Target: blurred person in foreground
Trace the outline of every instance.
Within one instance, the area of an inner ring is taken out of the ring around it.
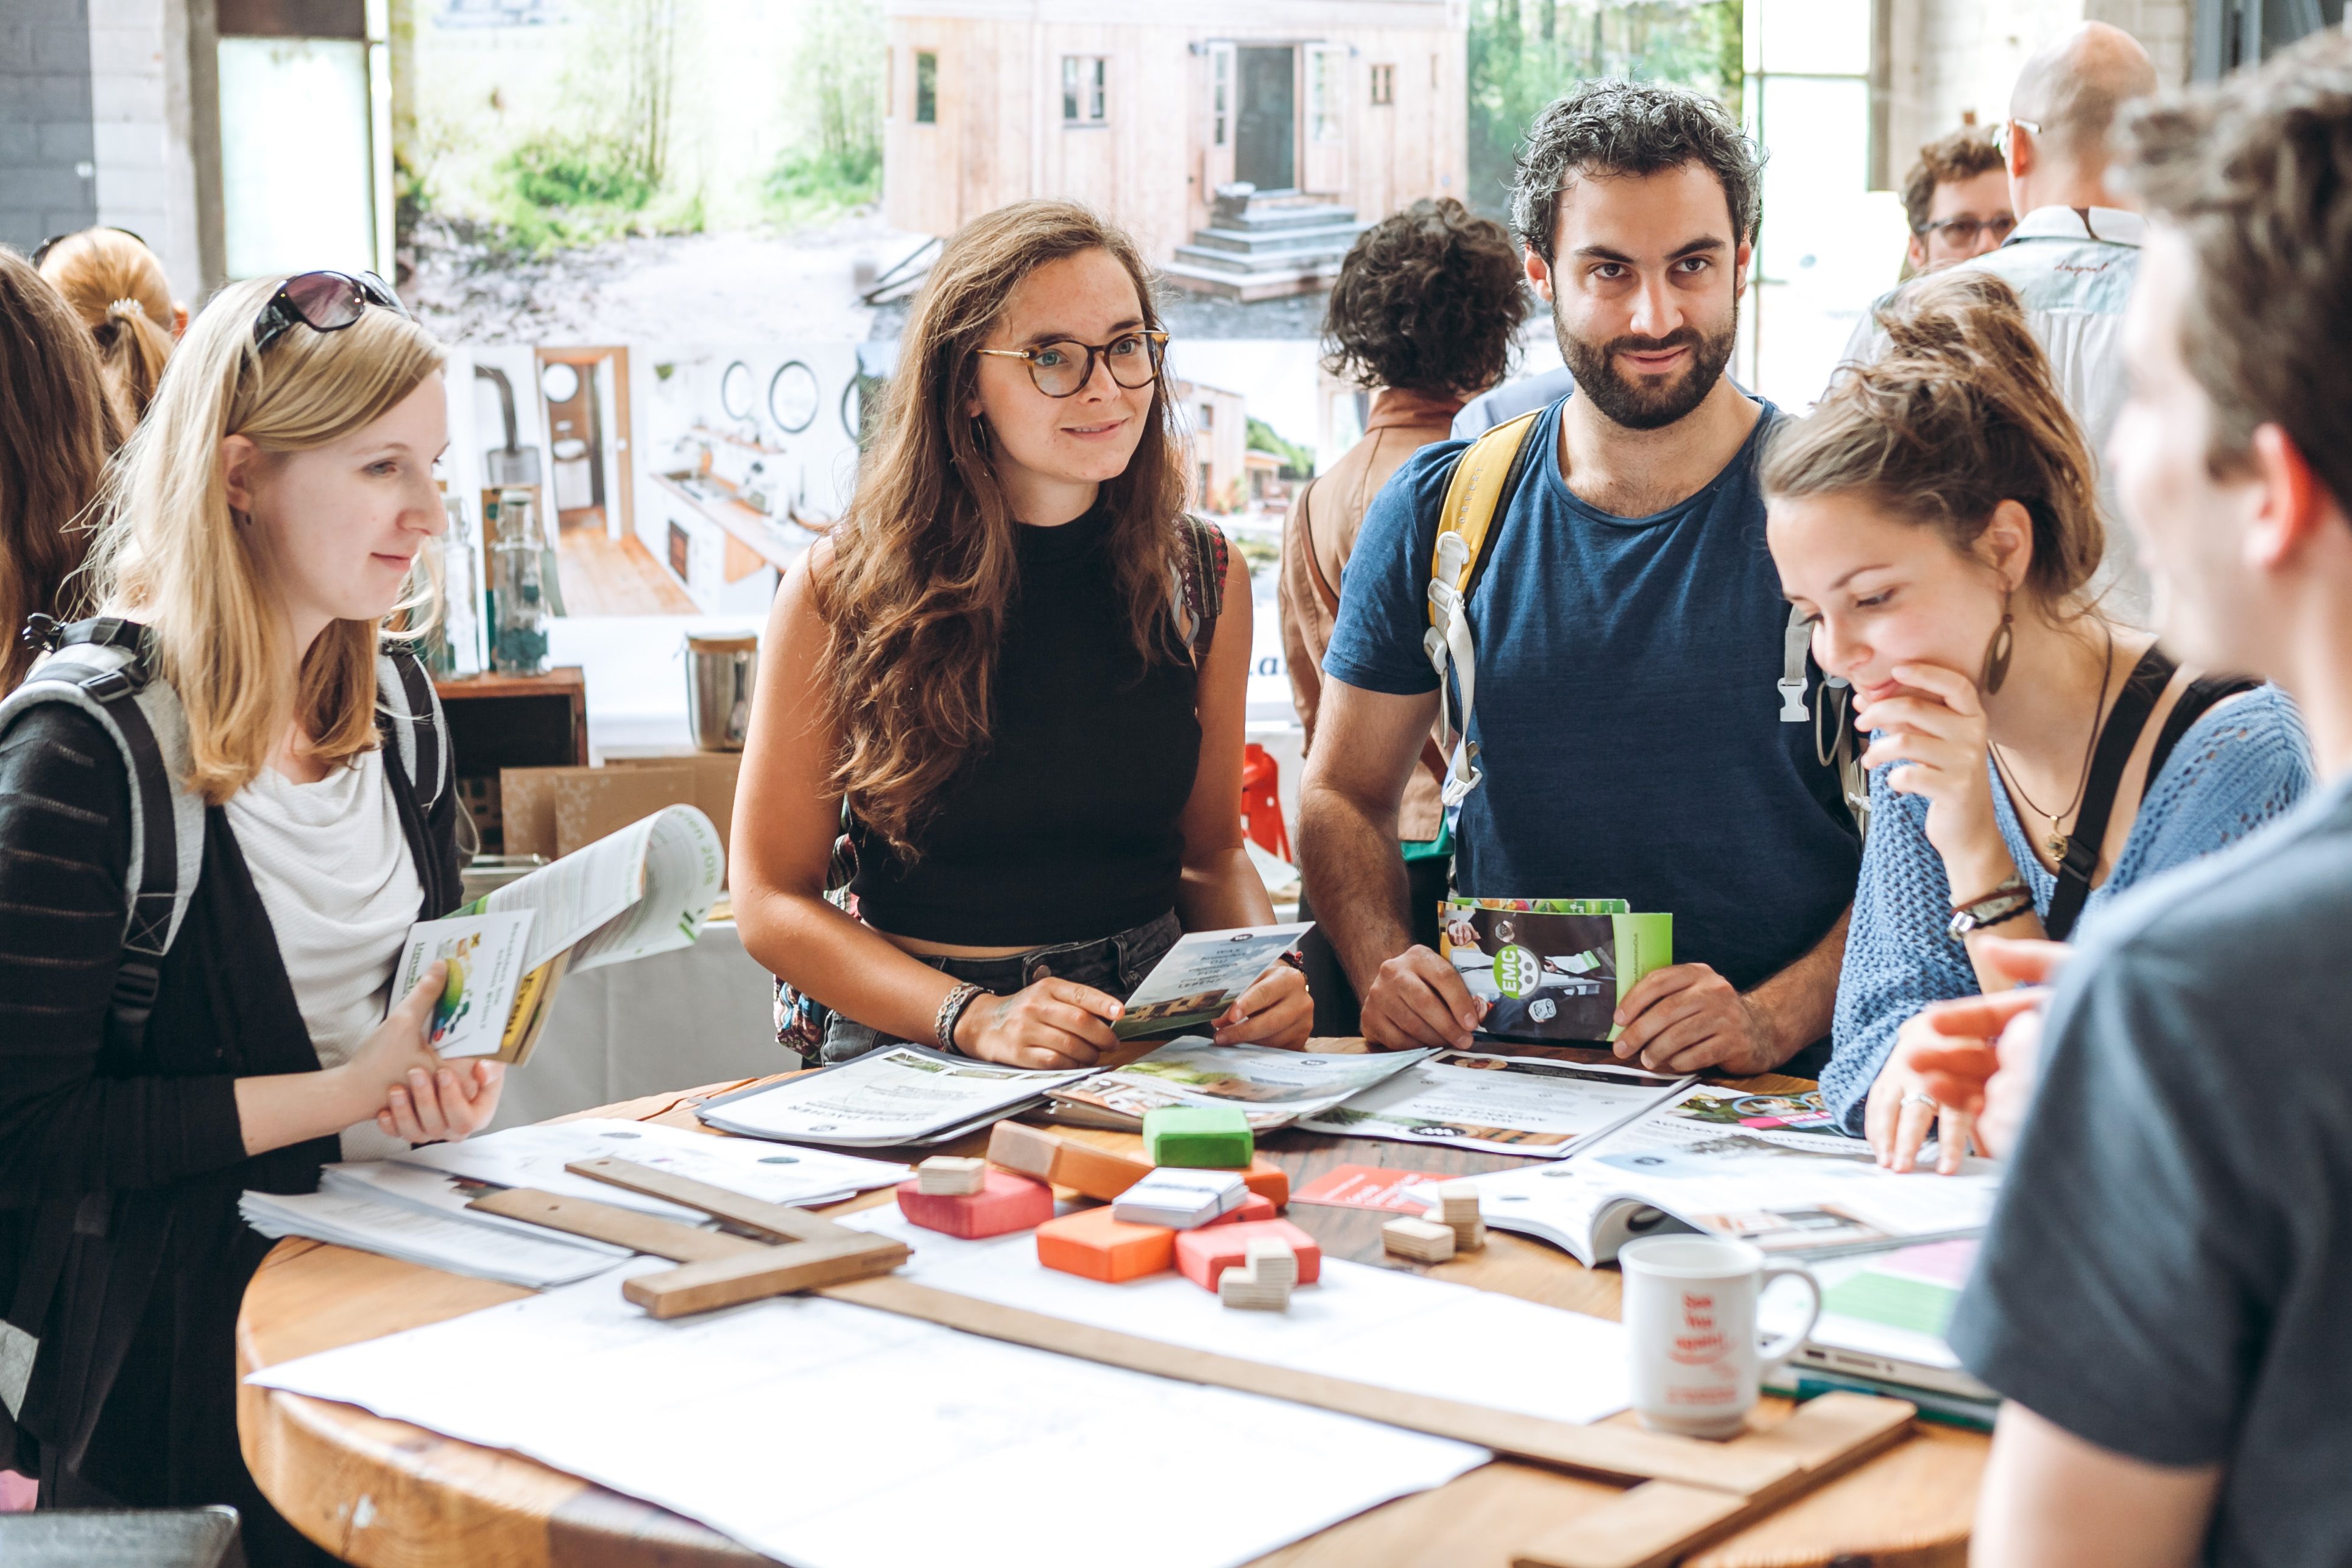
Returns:
[[[2110,445],[2119,489],[2167,600],[2162,631],[2187,659],[2267,675],[2302,709],[2324,784],[2298,813],[2222,854],[2151,882],[2115,907],[2064,966],[2042,1024],[1992,1041],[2000,1008],[1954,1017],[1937,1093],[1986,1097],[1980,1137],[2009,1161],[2004,1193],[1948,1335],[1963,1363],[2004,1396],[1974,1535],[1977,1561],[2019,1565],[2340,1563],[2352,1534],[2352,1493],[2342,1482],[2352,1437],[2352,1362],[2343,1352],[2344,1302],[2352,1296],[2352,1210],[2335,1198],[2352,1185],[2352,1064],[2343,1033],[2352,1008],[2352,378],[2340,346],[2352,339],[2352,39],[2328,33],[2205,92],[2138,113],[2129,125],[2130,176],[2152,225],[2124,341],[2132,386]],[[2027,1077],[2039,1078],[2020,1131],[2009,1132]]]
[[[1283,642],[1296,704],[1311,751],[1322,688],[1320,665],[1339,605],[1343,574],[1371,499],[1412,452],[1448,437],[1448,423],[1467,397],[1499,382],[1529,302],[1517,253],[1506,228],[1448,199],[1418,202],[1366,230],[1348,255],[1329,299],[1323,325],[1325,370],[1371,393],[1364,437],[1300,491],[1286,518],[1277,596]],[[1446,763],[1439,737],[1425,742],[1400,807],[1399,829],[1409,869],[1417,880],[1412,901],[1434,944],[1434,906],[1443,898],[1451,846],[1439,794]],[[1327,943],[1311,932],[1304,952],[1317,998],[1319,1034],[1356,1034],[1352,998]]]

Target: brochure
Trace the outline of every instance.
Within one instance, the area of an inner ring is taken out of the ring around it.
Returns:
[[[1049,1089],[1050,1115],[1076,1124],[1136,1131],[1147,1110],[1174,1106],[1239,1106],[1256,1133],[1274,1130],[1331,1108],[1432,1055],[1431,1049],[1388,1053],[1317,1054],[1248,1046],[1218,1047],[1203,1037],[1191,1036],[1162,1045],[1134,1063]]]
[[[1994,1401],[1999,1395],[1963,1368],[1944,1337],[1980,1244],[1973,1238],[1942,1241],[1822,1261],[1810,1266],[1822,1289],[1823,1310],[1808,1341],[1780,1374],[1787,1387],[1816,1373],[1904,1389],[1925,1389],[1969,1400]],[[1759,1315],[1759,1327],[1775,1334],[1801,1321],[1801,1300],[1775,1293],[1767,1297]]]
[[[1612,1259],[1625,1240],[1654,1231],[1695,1230],[1746,1239],[1770,1253],[1821,1256],[1979,1234],[1990,1218],[1999,1184],[1998,1168],[1987,1160],[1969,1159],[1958,1174],[1945,1177],[1927,1169],[1899,1175],[1881,1168],[1865,1143],[1833,1131],[1749,1123],[1774,1120],[1763,1101],[1802,1113],[1812,1096],[1759,1097],[1703,1083],[1682,1089],[1666,1104],[1574,1151],[1575,1158],[1475,1177],[1488,1225],[1533,1235],[1564,1247],[1589,1266]]]
[[[912,1046],[898,1046],[869,1052],[846,1063],[795,1077],[784,1082],[716,1098],[698,1108],[697,1115],[709,1125],[757,1138],[846,1147],[875,1147],[940,1142],[1035,1106],[1045,1093],[1087,1078],[1095,1070],[1032,1071],[986,1063]]]
[[[671,805],[477,900],[448,918],[411,927],[392,995],[402,997],[435,957],[452,959],[450,974],[433,1018],[437,1046],[445,1031],[455,1045],[440,1047],[446,1056],[487,1056],[519,1066],[534,1049],[563,974],[690,946],[719,893],[725,855],[716,827],[696,806]]]
[[[1168,1033],[1205,1024],[1219,1016],[1313,926],[1307,922],[1194,932],[1181,937],[1129,996],[1112,1033],[1122,1038]]]
[[[1420,1217],[1426,1212],[1426,1205],[1411,1192],[1414,1187],[1452,1179],[1444,1173],[1357,1164],[1345,1164],[1333,1168],[1291,1194],[1290,1202],[1359,1208]]]
[[[1693,1080],[1690,1076],[1662,1075],[1614,1064],[1587,1064],[1478,1052],[1449,1051],[1435,1055],[1332,1108],[1299,1121],[1306,1131],[1436,1144],[1502,1153],[1560,1158],[1654,1108]]]
[[[604,1252],[569,1245],[572,1239],[542,1229],[536,1237],[499,1231],[330,1188],[310,1194],[281,1194],[246,1191],[240,1198],[240,1215],[256,1230],[268,1237],[299,1237],[369,1251],[425,1267],[536,1289],[569,1283],[616,1266],[621,1260]]]
[[[394,1162],[500,1187],[528,1186],[698,1224],[709,1218],[700,1212],[572,1173],[565,1168],[572,1163],[611,1155],[772,1203],[804,1207],[837,1201],[870,1188],[894,1184],[908,1176],[908,1165],[815,1151],[780,1152],[768,1143],[722,1138],[656,1123],[593,1118],[520,1127],[461,1142],[420,1146]]]
[[[1472,994],[1486,1005],[1478,1033],[1483,1037],[1553,1043],[1612,1041],[1620,1031],[1612,1017],[1619,1002],[1643,975],[1673,963],[1672,914],[1636,914],[1618,900],[1510,900],[1454,897],[1441,910],[1440,954],[1451,961]]]

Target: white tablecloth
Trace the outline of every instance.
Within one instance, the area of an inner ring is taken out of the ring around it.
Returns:
[[[791,1068],[800,1064],[773,1042],[772,978],[744,950],[733,921],[713,921],[690,948],[565,976],[541,1042],[527,1064],[509,1071],[494,1128],[502,1129],[635,1097]]]

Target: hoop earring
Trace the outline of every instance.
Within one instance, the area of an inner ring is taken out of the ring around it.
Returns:
[[[2006,599],[2000,625],[1989,643],[1979,678],[1980,690],[1988,695],[1996,694],[2001,689],[2009,671],[2013,647],[2013,619]]]

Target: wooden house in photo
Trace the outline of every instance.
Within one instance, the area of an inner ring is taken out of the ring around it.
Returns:
[[[1466,0],[885,0],[888,56],[885,135],[885,216],[895,227],[941,236],[985,211],[1024,197],[1055,196],[1086,201],[1125,225],[1175,283],[1234,298],[1266,298],[1326,285],[1361,226],[1414,200],[1466,191]]]
[[[1246,402],[1240,393],[1171,377],[1169,391],[1188,437],[1192,493],[1187,504],[1197,510],[1222,512],[1238,510],[1244,502],[1247,458]]]

